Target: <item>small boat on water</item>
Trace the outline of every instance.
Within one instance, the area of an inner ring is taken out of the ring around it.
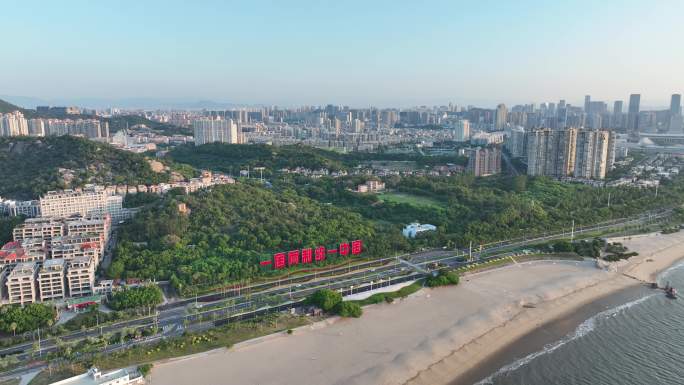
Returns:
[[[676,299],[677,297],[677,292],[675,288],[669,285],[669,281],[667,285],[664,289],[666,296],[667,297],[671,299]]]
[[[677,292],[675,288],[672,287],[667,290],[666,291],[666,295],[668,298],[675,299],[677,298]]]

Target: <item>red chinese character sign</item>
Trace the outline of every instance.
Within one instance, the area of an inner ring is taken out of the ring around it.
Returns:
[[[322,246],[320,246],[315,249],[315,261],[317,262],[325,260],[326,254],[326,248]]]
[[[299,264],[299,250],[293,250],[288,252],[288,266],[293,266]]]
[[[351,251],[352,255],[357,255],[361,253],[362,251],[362,241],[360,240],[356,240],[351,243]]]
[[[329,249],[324,246],[319,246],[315,248],[307,248],[299,250],[291,250],[287,252],[280,252],[273,255],[273,259],[259,262],[261,266],[267,266],[272,265],[274,269],[281,269],[302,264],[311,264],[315,262],[320,262],[325,260],[328,254],[332,255],[337,254],[341,256],[358,255],[362,253],[363,249],[363,244],[361,240],[356,240],[349,243],[340,243],[337,248],[333,248]]]
[[[310,247],[306,249],[302,249],[301,252],[301,260],[302,264],[308,264],[313,262],[313,251]]]
[[[274,267],[277,269],[281,269],[285,267],[286,265],[286,257],[285,253],[278,253],[274,255]]]

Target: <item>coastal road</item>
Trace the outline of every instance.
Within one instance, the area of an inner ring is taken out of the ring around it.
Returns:
[[[435,249],[412,254],[380,259],[318,273],[313,273],[272,282],[237,288],[221,293],[216,293],[158,307],[158,312],[152,315],[71,333],[60,337],[63,342],[72,342],[109,333],[116,333],[125,328],[135,328],[157,326],[161,329],[170,328],[177,330],[185,324],[197,322],[203,319],[239,319],[251,316],[264,309],[269,310],[288,303],[295,303],[321,288],[328,288],[349,293],[368,290],[375,287],[393,284],[407,277],[416,279],[423,275],[400,263],[397,258],[405,259],[416,265],[423,267],[438,263],[453,266],[462,266],[480,260],[486,260],[509,255],[504,250],[569,237],[570,230],[552,234],[493,243],[486,245],[471,254],[473,261],[465,261],[469,254],[468,250],[459,250]],[[574,229],[574,235],[646,223],[666,217],[670,211],[664,210],[626,219],[619,219],[592,226]],[[18,358],[26,360],[33,347],[33,341],[0,350],[0,355],[19,354]],[[56,347],[54,338],[49,338],[40,342],[45,351],[54,351]],[[332,272],[337,274],[333,276],[326,276]]]

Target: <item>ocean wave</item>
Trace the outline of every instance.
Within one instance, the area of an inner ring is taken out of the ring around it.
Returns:
[[[501,368],[491,375],[475,384],[476,385],[484,385],[493,384],[494,379],[502,375],[516,370],[528,364],[539,357],[553,352],[571,341],[578,339],[592,332],[596,327],[597,320],[609,318],[613,317],[630,308],[643,302],[657,294],[651,294],[635,300],[615,307],[601,312],[591,317],[583,322],[571,333],[567,335],[560,340],[546,345],[540,350],[530,354],[516,361]]]
[[[663,271],[659,274],[658,275],[656,281],[660,283],[662,282],[662,279],[666,277],[671,273],[676,270],[680,269],[684,267],[684,261],[681,262],[676,264]]]

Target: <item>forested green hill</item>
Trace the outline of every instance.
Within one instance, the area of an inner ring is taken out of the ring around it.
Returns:
[[[24,137],[0,138],[0,196],[18,199],[33,199],[50,190],[70,188],[81,186],[87,183],[112,184],[125,184],[132,185],[165,182],[169,180],[169,172],[158,173],[153,171],[144,156],[120,150],[108,145],[81,138],[68,136],[59,137],[32,138]]]
[[[187,294],[191,287],[206,288],[216,284],[253,278],[269,272],[260,269],[259,262],[270,258],[274,252],[320,246],[333,246],[339,243],[362,239],[370,246],[365,255],[381,256],[407,245],[398,230],[378,226],[359,215],[297,195],[294,191],[275,192],[259,186],[242,183],[241,184],[217,186],[210,191],[202,191],[186,196],[167,196],[160,205],[146,208],[129,223],[121,227],[116,255],[108,273],[112,278],[127,277],[170,279],[178,290]],[[190,209],[190,214],[180,212],[177,205],[182,202]]]

